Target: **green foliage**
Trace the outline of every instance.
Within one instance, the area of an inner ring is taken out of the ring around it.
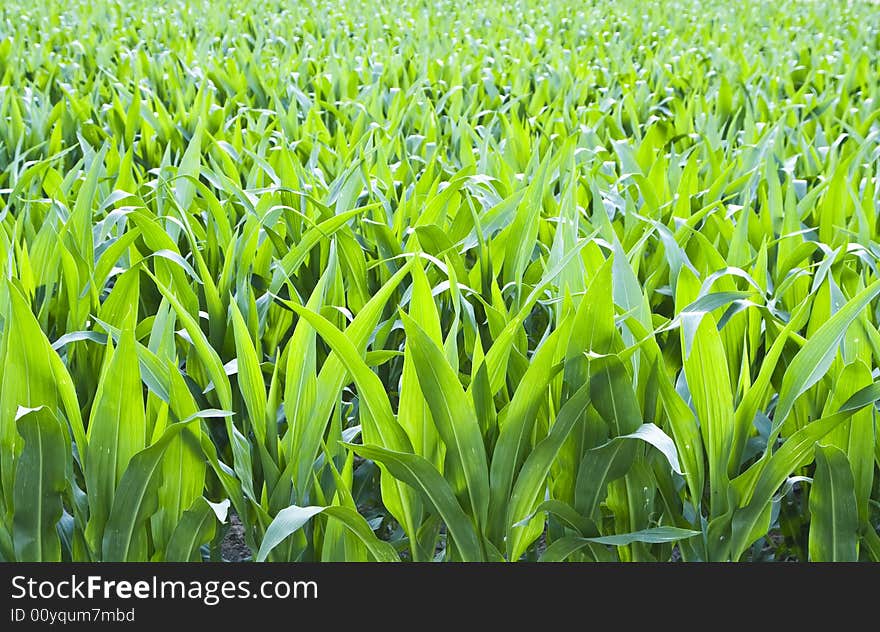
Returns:
[[[282,2],[219,3],[212,0],[11,2],[0,9],[0,560],[221,560],[228,531],[239,528],[254,561],[590,561],[880,560],[878,267],[880,236],[880,13],[871,2],[526,1]]]

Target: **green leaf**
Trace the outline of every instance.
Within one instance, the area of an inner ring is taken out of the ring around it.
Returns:
[[[373,445],[344,444],[361,456],[383,464],[394,477],[404,482],[420,493],[430,507],[443,519],[463,561],[484,561],[484,556],[478,535],[472,522],[461,508],[451,487],[435,468],[421,456],[393,451]]]
[[[25,443],[16,469],[14,491],[15,514],[12,529],[16,560],[22,562],[44,562],[61,561],[61,544],[56,527],[63,513],[62,496],[67,488],[67,463],[71,458],[69,444],[58,418],[47,408],[42,406],[35,409],[20,408],[16,421],[17,429]]]
[[[178,176],[198,177],[199,173],[201,148],[202,126],[198,125],[195,132],[188,144],[178,169]],[[187,212],[191,206],[195,191],[195,187],[192,181],[186,177],[178,177],[175,182],[174,194],[177,202],[183,212]]]
[[[243,317],[235,300],[230,300],[230,314],[232,320],[238,366],[238,384],[245,402],[251,427],[256,439],[260,444],[265,445],[267,433],[266,418],[268,403],[265,384],[260,366],[260,360]]]
[[[447,446],[445,472],[466,512],[473,516],[478,529],[486,524],[489,505],[489,482],[487,458],[474,407],[461,385],[455,372],[448,364],[444,352],[413,319],[402,313],[407,335],[407,347],[411,352],[422,392],[430,408],[432,418],[442,439]]]
[[[548,387],[555,374],[562,367],[553,365],[555,351],[561,336],[560,330],[556,330],[534,354],[510,404],[492,456],[490,472],[490,527],[487,534],[498,547],[507,530],[507,510],[511,492],[517,473],[531,450],[531,437],[539,407],[546,397]]]
[[[365,441],[374,441],[390,450],[410,453],[412,448],[407,435],[394,417],[385,387],[377,375],[373,373],[349,338],[323,317],[303,307],[291,304],[292,308],[314,328],[339,358],[357,386],[361,405],[361,416]],[[395,517],[399,520],[410,537],[414,537],[416,529],[412,519],[414,510],[412,494],[408,489],[383,477],[382,490],[383,501]]]
[[[223,368],[223,364],[216,350],[212,348],[198,323],[186,309],[175,294],[158,280],[151,272],[147,271],[153,279],[157,288],[173,307],[179,319],[183,325],[200,359],[204,364],[218,397],[221,407],[228,410],[232,410],[232,398],[231,387],[227,376]]]
[[[392,546],[386,542],[379,540],[373,533],[365,519],[351,508],[339,506],[320,507],[316,506],[299,507],[294,505],[283,509],[273,520],[266,531],[265,535],[255,560],[259,562],[265,561],[270,552],[289,536],[297,531],[313,517],[318,514],[323,513],[339,521],[358,537],[376,561],[383,562],[401,561],[399,557]]]
[[[544,484],[553,462],[567,437],[586,410],[590,403],[590,388],[586,384],[572,396],[562,407],[548,435],[537,444],[524,463],[514,485],[509,504],[507,540],[509,559],[514,560],[519,559],[528,543],[522,541],[523,529],[517,527],[521,518],[531,512],[540,499]]]
[[[816,470],[809,496],[810,517],[809,548],[810,560],[816,562],[858,562],[859,521],[852,470],[844,452],[833,446],[817,446],[815,453],[816,463]]]
[[[103,561],[145,561],[145,523],[159,510],[157,491],[160,483],[161,461],[173,438],[200,418],[195,418],[189,421],[174,423],[169,426],[158,441],[134,455],[124,473],[116,491],[104,532],[102,546]]]
[[[18,289],[6,284],[9,300],[0,352],[3,368],[0,384],[0,485],[9,519],[11,515],[16,462],[22,448],[15,422],[18,407],[35,408],[44,406],[51,411],[62,409],[72,430],[72,438],[82,459],[87,443],[74,384],[68,371],[42,331],[27,302]]]
[[[693,336],[692,349],[683,359],[683,368],[688,387],[699,424],[708,462],[710,494],[710,512],[712,516],[723,514],[726,510],[728,480],[728,462],[735,432],[734,419],[733,396],[728,369],[727,356],[714,317],[708,313],[702,315],[702,321]],[[685,267],[681,272],[678,285],[679,299],[685,294],[691,273]],[[683,328],[682,333],[682,348],[686,347],[685,332]]]
[[[617,546],[624,546],[635,542],[654,543],[674,542],[693,537],[701,534],[701,532],[687,529],[666,526],[664,527],[655,527],[631,533],[589,538],[589,540],[596,543]]]
[[[627,434],[635,431],[641,423],[642,417],[633,388],[631,379],[620,359],[614,355],[595,359],[591,363],[591,377],[590,386],[593,405],[606,422],[610,425],[612,436]]]
[[[116,491],[125,471],[134,455],[146,447],[147,431],[141,380],[133,330],[127,327],[122,333],[118,348],[113,350],[109,342],[106,350],[110,358],[102,372],[89,421],[87,458],[88,466],[85,471],[86,490],[88,495],[90,516],[86,536],[91,548],[96,551],[100,548],[100,544]]]
[[[862,311],[880,292],[880,279],[867,287],[849,301],[823,324],[808,340],[792,360],[786,370],[779,393],[779,399],[773,419],[774,428],[780,428],[790,413],[796,399],[823,377],[830,367],[837,353],[838,347],[845,334],[848,327]]]
[[[650,543],[664,543],[681,541],[701,534],[701,532],[692,530],[673,527],[654,527],[635,532],[590,538],[573,537],[569,536],[556,541],[546,550],[541,559],[543,562],[562,561],[574,553],[592,544],[599,544],[617,546],[623,546],[637,542]]]
[[[200,547],[213,538],[218,518],[215,508],[203,497],[199,497],[193,503],[182,515],[168,542],[165,553],[165,561],[182,562],[201,561]],[[225,501],[227,507],[229,501]]]
[[[767,455],[753,467],[756,473],[748,471],[739,477],[750,482],[743,486],[747,489],[740,500],[740,507],[734,511],[732,522],[731,552],[733,560],[738,560],[749,546],[766,532],[769,524],[763,524],[769,520],[769,507],[775,493],[792,472],[813,460],[815,444],[821,439],[851,416],[851,412],[837,413],[810,423],[787,439],[772,456]]]

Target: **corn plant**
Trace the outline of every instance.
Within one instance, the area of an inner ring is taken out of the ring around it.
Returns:
[[[880,438],[877,434],[880,175],[880,13],[872,3],[724,2],[405,1],[394,6],[320,0],[221,3],[211,0],[8,2],[0,10],[0,561],[193,561],[230,559],[226,545],[237,534],[256,561],[858,561],[880,561]]]

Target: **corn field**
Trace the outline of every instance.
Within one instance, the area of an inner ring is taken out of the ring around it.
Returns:
[[[0,561],[880,561],[880,437],[877,426],[880,391],[880,9],[871,2],[640,0],[409,0],[385,5],[360,1],[6,0],[0,13]],[[234,535],[245,553],[228,553]]]

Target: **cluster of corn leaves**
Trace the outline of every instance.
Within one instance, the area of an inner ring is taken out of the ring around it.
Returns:
[[[880,189],[880,14],[871,3],[732,2],[412,1],[385,6],[362,2],[79,1],[34,3],[14,0],[0,6],[0,560],[219,560],[232,511],[256,560],[880,560],[877,411],[880,338],[877,327]]]

